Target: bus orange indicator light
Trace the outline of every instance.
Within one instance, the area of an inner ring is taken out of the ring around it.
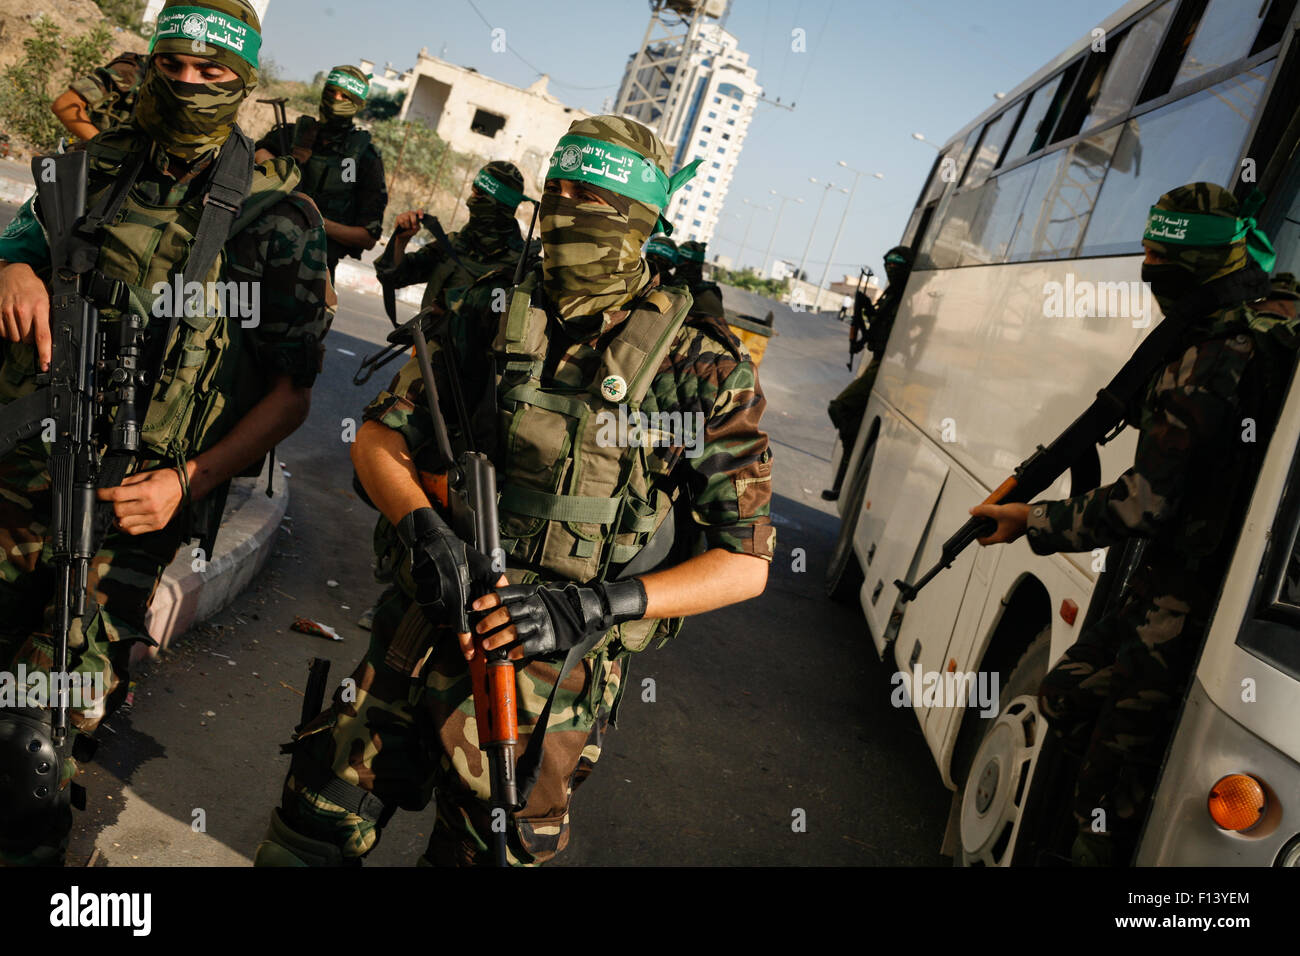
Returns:
[[[1208,809],[1213,820],[1222,829],[1239,832],[1250,829],[1263,819],[1267,806],[1267,799],[1259,780],[1247,774],[1231,774],[1220,779],[1212,788],[1208,802]]]
[[[1074,625],[1079,608],[1076,602],[1068,598],[1063,600],[1060,609],[1060,616],[1068,625]]]

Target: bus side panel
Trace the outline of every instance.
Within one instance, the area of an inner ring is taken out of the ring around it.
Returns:
[[[913,701],[920,724],[926,728],[934,713],[941,715],[953,705],[946,697],[952,683],[944,683],[950,638],[962,608],[977,557],[983,549],[975,546],[965,550],[951,566],[929,582],[914,601],[906,605],[895,649],[895,658],[899,672],[910,677],[911,683],[933,681],[936,693]],[[949,475],[920,552],[915,574],[921,573],[940,559],[943,544],[953,531],[967,520],[970,507],[984,496],[968,477],[954,470]]]
[[[882,413],[882,426],[869,477],[862,510],[854,535],[854,546],[865,575],[860,600],[879,653],[883,653],[885,636],[898,593],[893,581],[907,576],[948,474],[948,465],[925,438],[885,407]]]
[[[922,432],[943,442],[939,447],[988,489],[994,488],[1040,444],[1046,444],[1071,423],[1121,366],[1147,331],[1137,309],[1151,304],[1139,279],[1140,263],[1136,256],[967,267],[938,271],[916,271],[911,275],[875,386],[876,392]],[[1109,481],[1132,464],[1135,433],[1129,430],[1101,449],[1102,477]],[[1065,497],[1069,487],[1065,476],[1039,497],[1046,499]],[[1093,577],[1089,554],[1070,557],[1083,573]],[[1092,290],[1095,316],[1077,315],[1088,304],[1081,299],[1084,290]],[[1152,323],[1160,320],[1159,310],[1153,306]]]
[[[1198,678],[1190,690],[1135,862],[1139,865],[1214,866],[1273,866],[1281,849],[1300,832],[1300,768],[1293,759],[1260,739],[1217,707]],[[1214,823],[1207,808],[1209,794],[1215,783],[1226,775],[1244,772],[1254,775],[1265,784],[1270,806],[1262,822],[1243,834],[1222,830]]]

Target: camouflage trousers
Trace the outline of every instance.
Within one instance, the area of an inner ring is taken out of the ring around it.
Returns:
[[[1077,859],[1081,846],[1099,861],[1124,865],[1135,848],[1138,833],[1206,625],[1205,617],[1179,596],[1168,594],[1151,597],[1132,595],[1119,608],[1093,622],[1046,676],[1039,689],[1039,706],[1069,753],[1083,758],[1073,797],[1073,812],[1081,835],[1075,846]]]
[[[135,640],[148,640],[145,618],[158,581],[178,548],[179,536],[176,523],[161,531],[137,536],[111,532],[90,564],[88,612],[83,619],[74,619],[70,630],[68,669],[88,691],[69,712],[71,731],[62,770],[62,786],[66,792],[78,768],[71,749],[77,734],[92,734],[116,702],[123,698],[130,650]],[[0,666],[13,674],[49,673],[53,663],[53,600],[57,578],[46,535],[50,511],[50,481],[41,445],[22,445],[0,463]],[[61,863],[72,817],[62,813],[47,832],[0,838],[0,864]]]
[[[871,391],[881,363],[879,357],[872,356],[866,368],[828,404],[828,414],[840,435],[846,457],[851,454],[864,417]]]
[[[398,809],[420,811],[434,799],[437,815],[422,863],[437,865],[490,865],[492,844],[489,765],[479,745],[470,675],[453,631],[432,626],[420,608],[394,587],[377,604],[368,655],[335,693],[330,707],[300,730],[290,747],[293,758],[280,809],[286,824],[301,834],[339,847],[346,862],[356,863],[376,846],[384,826]],[[546,729],[538,777],[524,807],[510,817],[507,833],[510,864],[531,865],[548,861],[568,845],[571,795],[593,770],[621,695],[625,661],[602,652],[581,661],[557,687],[559,661],[535,660],[516,668],[519,738],[516,757],[523,755],[550,693],[557,689]],[[373,821],[334,802],[319,791],[332,776],[377,796],[384,809]]]

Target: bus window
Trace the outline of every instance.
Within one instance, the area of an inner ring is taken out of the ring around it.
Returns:
[[[1086,226],[1121,131],[1118,126],[1080,141],[1068,150],[1049,154],[1038,161],[1042,166],[1025,201],[1026,214],[1013,240],[1007,257],[1011,260],[1067,258],[1071,256]]]
[[[1017,130],[1003,159],[1003,165],[1021,158],[1040,149],[1045,145],[1062,107],[1062,101],[1069,91],[1082,62],[1078,60],[1032,93]]]
[[[1226,81],[1126,122],[1079,255],[1111,255],[1141,252],[1140,237],[1152,199],[1180,184],[1201,181],[1229,184],[1234,178],[1234,167],[1274,62],[1270,61]]]
[[[1004,261],[1009,245],[1018,225],[1025,200],[1040,162],[1034,162],[990,179],[981,187],[961,193],[952,200],[934,242],[930,257],[936,268],[994,263]]]
[[[1201,17],[1191,44],[1174,79],[1173,87],[1248,55],[1256,35],[1260,29],[1263,4],[1244,4],[1239,0],[1211,0]]]
[[[985,124],[974,156],[967,170],[962,184],[963,188],[972,188],[982,184],[996,165],[1008,138],[1019,103],[1003,112]]]
[[[1089,110],[1081,128],[1085,131],[1126,114],[1133,104],[1139,88],[1167,26],[1174,7],[1174,3],[1167,3],[1154,11],[1120,37],[1120,44],[1112,53],[1104,69],[1097,95],[1089,105]]]
[[[1265,17],[1265,21],[1250,51],[1251,55],[1262,52],[1276,44],[1282,39],[1287,25],[1295,12],[1296,0],[1273,0]]]

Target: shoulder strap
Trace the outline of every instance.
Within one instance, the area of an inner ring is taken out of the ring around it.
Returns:
[[[203,202],[203,209],[190,252],[182,272],[194,277],[206,276],[227,241],[252,186],[253,162],[253,146],[251,140],[236,126],[220,151]],[[182,288],[185,280],[182,274],[180,281]]]

